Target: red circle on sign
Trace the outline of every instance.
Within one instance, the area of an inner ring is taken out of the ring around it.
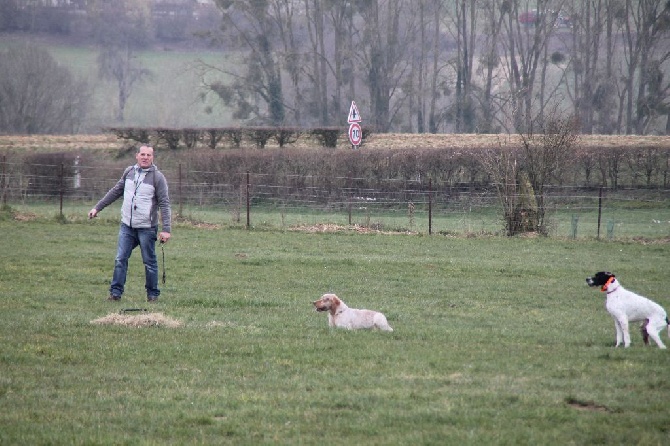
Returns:
[[[361,126],[357,123],[351,123],[349,129],[348,133],[349,139],[352,145],[357,146],[361,145],[362,139],[362,131]]]

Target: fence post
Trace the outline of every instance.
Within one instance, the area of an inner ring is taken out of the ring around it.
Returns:
[[[59,174],[60,185],[59,190],[60,188],[60,202],[59,213],[61,220],[63,217],[63,209],[64,187],[64,163],[61,163],[60,168],[60,176]]]
[[[347,191],[345,192],[347,195],[347,199],[348,219],[348,225],[351,226],[352,224],[352,204],[351,177],[351,173],[349,173],[346,183]]]
[[[432,236],[432,178],[429,178],[428,192],[429,206],[428,213],[429,225],[428,234]]]
[[[246,173],[246,228],[250,230],[250,174],[248,170]]]
[[[610,219],[607,224],[607,236],[608,240],[612,240],[614,236],[615,223],[614,220]]]
[[[597,231],[597,238],[599,241],[600,235],[601,221],[602,205],[602,201],[603,189],[602,186],[599,190],[598,210]]]
[[[572,239],[576,239],[577,237],[577,231],[578,227],[579,215],[574,214],[572,215],[571,228],[571,235]]]
[[[183,214],[183,209],[182,188],[182,165],[180,162],[178,165],[178,183],[179,205],[179,216],[181,217]]]
[[[3,155],[2,160],[2,175],[0,178],[1,179],[0,184],[0,188],[2,192],[2,204],[6,209],[7,203],[7,191],[8,183],[6,179],[6,155]]]
[[[79,189],[81,186],[81,173],[79,167],[80,161],[80,157],[78,154],[75,158],[74,165],[74,176],[73,185],[74,189]]]

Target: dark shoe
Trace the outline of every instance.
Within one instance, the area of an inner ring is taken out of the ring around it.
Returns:
[[[107,300],[110,301],[119,301],[121,300],[121,296],[110,295]]]
[[[147,302],[154,303],[156,303],[158,300],[158,296],[147,296]]]

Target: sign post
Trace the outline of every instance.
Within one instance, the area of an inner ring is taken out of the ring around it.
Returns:
[[[348,123],[350,124],[348,132],[348,136],[351,143],[354,149],[358,148],[362,141],[362,130],[360,124],[362,121],[360,114],[356,105],[354,101],[352,101],[351,104],[348,117]]]
[[[349,127],[348,135],[351,143],[355,148],[359,147],[362,141],[362,131],[361,127],[359,123],[351,123]]]

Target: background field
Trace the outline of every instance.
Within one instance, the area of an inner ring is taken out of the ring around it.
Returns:
[[[142,264],[136,253],[131,262],[127,294],[121,304],[105,302],[118,229],[114,219],[60,224],[45,218],[20,223],[6,210],[0,220],[0,368],[0,444],[631,444],[662,445],[670,441],[668,396],[668,352],[643,346],[635,329],[631,349],[613,349],[614,331],[599,291],[587,288],[583,278],[600,269],[613,270],[625,286],[670,307],[666,284],[670,265],[669,243],[571,241],[542,238],[465,237],[300,232],[205,228],[177,223],[172,241],[165,247],[167,280],[160,303],[150,309],[182,323],[181,328],[97,326],[90,321],[132,307],[145,307]],[[336,331],[328,329],[325,315],[313,312],[310,302],[326,291],[338,293],[351,307],[381,309],[395,329],[393,333]]]
[[[138,52],[136,57],[142,67],[151,70],[151,77],[134,85],[125,112],[125,122],[137,126],[183,127],[194,126],[206,127],[211,126],[224,126],[230,124],[230,113],[214,101],[203,102],[198,96],[202,91],[200,78],[195,68],[200,61],[219,66],[229,63],[222,52],[204,50],[192,51],[166,48],[161,50]],[[17,41],[33,42],[49,51],[58,63],[68,68],[74,75],[87,81],[93,93],[90,110],[86,120],[82,123],[81,132],[98,133],[101,128],[120,124],[116,119],[116,111],[118,107],[118,90],[114,82],[100,79],[96,60],[99,50],[92,45],[69,45],[52,39],[20,34],[18,35],[0,35],[0,48]],[[211,107],[212,113],[206,113],[207,107]]]

